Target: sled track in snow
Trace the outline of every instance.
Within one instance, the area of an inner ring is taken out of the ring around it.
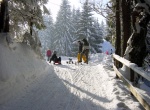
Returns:
[[[66,68],[67,69],[65,69],[60,66],[61,67],[56,67],[56,71],[61,71],[62,68],[63,70],[64,71],[57,74],[59,75],[60,73],[60,79],[65,80],[71,83],[71,85],[75,85],[79,83],[82,79],[83,77],[84,79],[85,75],[89,73],[86,73],[85,68],[86,70],[85,65],[79,65],[81,66],[75,65],[64,65],[70,67],[70,68],[74,68],[74,71],[70,72],[70,70]],[[79,91],[75,88],[71,86],[69,86],[71,93],[69,97],[68,103],[65,110],[70,110],[67,108],[71,107],[72,110],[76,109],[76,105],[79,103],[77,99],[79,98],[74,96],[81,96],[80,92],[77,92]],[[65,77],[66,75],[70,77]],[[88,107],[85,108],[88,110]],[[66,83],[65,85],[68,83],[64,82],[65,83]],[[86,103],[85,104],[87,107]]]

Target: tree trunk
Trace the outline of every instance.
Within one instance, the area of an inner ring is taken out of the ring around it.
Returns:
[[[32,37],[32,35],[33,31],[32,33],[33,29],[32,30],[33,26],[33,23],[31,19],[30,21],[30,25],[29,23],[30,30],[30,34]]]
[[[121,54],[121,31],[120,27],[121,29],[120,22],[120,0],[116,0],[116,39],[115,46],[116,50],[115,53],[120,56]],[[119,68],[121,66],[119,62],[119,65],[117,62],[116,65],[117,63],[116,67]]]
[[[0,30],[1,34],[2,32],[6,33],[4,32],[9,32],[9,19],[8,6],[8,0],[3,0],[0,5]]]
[[[123,40],[122,45],[122,49],[121,56],[123,56],[125,52],[127,46],[127,42],[131,34],[131,16],[130,18],[131,15],[130,4],[131,6],[130,1],[126,2],[125,0],[122,0],[121,6],[122,8],[122,25],[123,23],[122,28],[123,31],[122,36],[122,42]]]
[[[132,36],[131,39],[131,44],[130,48],[131,48],[129,52],[129,59],[132,63],[136,63],[137,65],[141,67],[144,59],[147,53],[146,49],[146,45],[145,40],[147,32],[147,27],[148,23],[150,20],[150,14],[147,13],[145,7],[135,7],[137,8],[133,10],[132,17],[132,23],[134,31]],[[141,14],[142,12],[142,16]]]

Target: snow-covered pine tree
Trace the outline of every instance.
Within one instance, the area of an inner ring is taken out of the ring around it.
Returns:
[[[43,16],[45,27],[46,25],[46,28],[38,32],[40,40],[41,40],[42,44],[42,54],[45,55],[47,50],[47,49],[54,50],[54,46],[55,48],[53,41],[54,43],[54,38],[53,40],[54,34],[53,36],[54,30],[54,26],[53,19],[51,15],[47,15]]]
[[[91,35],[95,38],[94,39],[91,44],[93,44],[90,46],[92,46],[95,51],[95,52],[93,50],[94,54],[96,51],[96,53],[101,53],[102,52],[101,49],[101,45],[99,44],[103,43],[103,31],[104,27],[101,27],[98,21],[99,20],[94,20],[94,22],[93,27],[94,25],[93,35]]]
[[[73,9],[72,14],[72,21],[74,29],[73,28],[73,32],[72,36],[73,34],[73,39],[72,50],[72,54],[73,56],[77,56],[78,50],[78,45],[77,41],[78,39],[77,30],[78,30],[80,26],[79,23],[81,16],[81,14],[80,9],[74,10],[76,9]]]
[[[35,29],[40,29],[44,27],[44,25],[42,15],[44,13],[49,13],[47,9],[44,5],[45,4],[49,1],[47,0],[25,0],[27,1],[21,0],[12,0],[14,1],[9,1],[9,9],[10,15],[9,13],[10,19],[10,32],[11,36],[14,36],[18,41],[23,42],[25,41],[28,45],[30,45],[35,52],[41,56],[41,54],[40,50],[41,44],[39,39],[37,35],[38,35]],[[42,8],[44,9],[41,9]]]
[[[35,28],[42,29],[40,28],[44,27],[44,23],[42,18],[42,14],[47,13],[47,14],[49,13],[47,9],[44,4],[45,4],[49,1],[47,0],[12,0],[14,1],[9,1],[10,20],[11,21],[10,24],[10,33],[16,37],[21,40],[23,34],[28,31],[29,33],[29,29],[31,34],[32,32],[31,33],[32,29],[31,31],[31,25],[37,27]]]
[[[63,55],[70,56],[72,52],[72,50],[71,52],[72,47],[71,45],[73,40],[72,37],[73,26],[71,20],[71,12],[70,5],[68,1],[69,0],[63,0],[62,5],[61,3],[60,9],[58,13],[58,15],[56,19],[55,30],[55,43],[54,41],[56,48],[55,46],[55,50],[56,50],[58,54]]]
[[[78,39],[81,39],[86,38],[90,44],[90,51],[93,53],[101,52],[101,50],[97,48],[100,46],[98,46],[101,42],[102,44],[102,39],[101,37],[103,36],[99,35],[98,34],[98,30],[97,32],[96,26],[94,22],[94,20],[92,16],[93,15],[92,13],[92,9],[89,5],[88,0],[86,0],[84,4],[83,5],[83,9],[81,15],[80,22],[78,23],[79,25],[79,27],[77,31]]]
[[[86,39],[89,41],[91,36],[89,35],[91,35],[91,31],[90,28],[93,28],[92,25],[93,20],[92,22],[92,17],[93,13],[92,15],[92,9],[89,5],[88,0],[86,0],[84,4],[83,5],[83,9],[81,13],[81,16],[79,24],[78,22],[79,28],[77,31],[78,39],[88,38]]]

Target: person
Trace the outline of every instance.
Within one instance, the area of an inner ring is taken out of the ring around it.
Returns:
[[[87,63],[88,65],[88,59],[89,49],[89,45],[88,41],[84,38],[82,41],[83,42],[83,46],[82,51],[80,56],[80,60],[82,63],[82,58],[85,54],[85,59],[84,63]]]
[[[83,55],[81,60],[80,59],[81,54],[83,47],[83,42],[79,40],[78,43],[79,47],[78,48],[78,54],[77,55],[78,63],[82,62],[82,59],[83,59],[85,63],[86,59],[85,55]]]
[[[109,53],[110,52],[106,51],[106,55],[109,55]]]
[[[61,57],[58,58],[56,54],[58,53],[55,51],[54,50],[52,57],[50,59],[50,64],[52,60],[53,61],[55,65],[55,63],[61,64]]]
[[[49,61],[51,56],[51,50],[47,50],[47,61]]]
[[[111,53],[109,54],[113,54],[113,50],[111,48]]]

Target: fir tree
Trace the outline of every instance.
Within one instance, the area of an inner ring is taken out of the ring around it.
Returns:
[[[59,54],[63,55],[70,56],[72,51],[70,50],[72,49],[71,45],[73,40],[72,38],[72,34],[73,26],[71,20],[71,11],[70,6],[68,0],[63,0],[62,5],[61,3],[60,9],[58,13],[57,20],[56,18],[55,31],[55,42],[56,48],[55,46],[56,52],[57,50]]]
[[[78,8],[77,10],[73,9],[72,14],[72,21],[74,29],[73,32],[73,41],[76,42],[72,44],[72,54],[73,56],[77,56],[78,50],[78,44],[77,43],[78,35],[77,31],[80,27],[79,22],[80,22],[81,14],[80,10]]]
[[[93,30],[94,28],[93,33],[93,35],[92,35],[94,39],[93,39],[91,44],[93,49],[93,51],[91,52],[96,53],[101,53],[102,51],[101,52],[101,48],[100,44],[103,43],[103,34],[104,32],[103,31],[104,27],[100,26],[99,22],[97,21],[99,20],[95,20],[93,26],[94,26]]]
[[[54,43],[54,38],[53,40],[54,34],[53,36],[54,30],[54,25],[53,20],[51,16],[51,15],[46,16],[48,15],[44,16],[43,16],[45,27],[46,25],[46,28],[40,31],[39,32],[39,36],[42,43],[42,52],[44,56],[45,54],[47,50],[47,49],[54,50],[54,46],[55,48],[53,41]]]
[[[81,39],[86,38],[88,41],[90,45],[90,49],[91,53],[94,53],[101,52],[99,44],[102,43],[102,33],[100,34],[99,35],[98,30],[100,31],[96,25],[97,24],[93,22],[95,22],[92,16],[93,15],[92,13],[92,9],[89,5],[88,0],[86,0],[86,2],[84,3],[82,12],[81,17],[79,24],[80,28],[77,31],[78,39]]]

